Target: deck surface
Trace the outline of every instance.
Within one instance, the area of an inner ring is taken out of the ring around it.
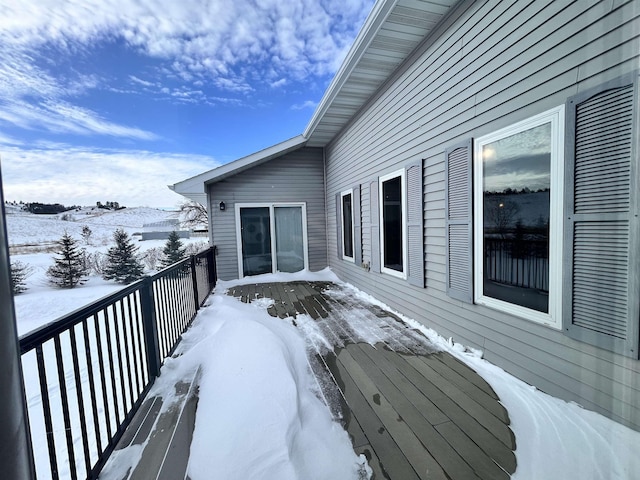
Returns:
[[[438,351],[422,334],[410,328],[397,316],[375,305],[357,298],[337,285],[319,282],[249,284],[231,288],[228,293],[247,303],[257,298],[270,298],[274,301],[267,311],[272,315],[300,324],[300,314],[311,316],[333,347],[333,351],[320,348],[310,362],[315,374],[321,379],[325,397],[335,416],[341,420],[349,433],[356,452],[366,454],[376,479],[406,480],[419,479],[484,479],[491,480],[508,479],[516,469],[515,438],[509,426],[509,416],[491,387],[473,370],[447,352]]]
[[[293,323],[303,331],[313,322],[330,345],[320,344],[310,351],[309,362],[321,386],[323,395],[335,418],[341,422],[350,435],[355,451],[366,456],[376,479],[405,480],[445,479],[452,480],[482,479],[493,480],[508,479],[516,469],[515,438],[509,426],[509,416],[491,387],[474,371],[451,355],[436,348],[419,332],[411,328],[395,315],[339,286],[328,282],[301,282],[252,284],[232,288],[227,292],[245,303],[261,297],[274,300],[267,310],[271,315]],[[118,451],[128,446],[139,445],[143,448],[137,465],[122,474],[122,480],[163,479],[187,479],[186,472],[198,401],[198,371],[178,384],[170,405],[164,405],[160,396],[146,399],[109,461],[118,462]]]

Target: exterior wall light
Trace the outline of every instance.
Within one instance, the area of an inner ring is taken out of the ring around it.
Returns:
[[[221,211],[225,211],[226,207],[225,203],[222,200],[219,205],[220,212]]]

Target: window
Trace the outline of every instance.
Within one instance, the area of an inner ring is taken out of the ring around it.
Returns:
[[[406,189],[405,178],[405,169],[380,177],[379,182],[380,214],[380,235],[381,271],[402,278],[406,278],[406,217],[405,194]]]
[[[342,257],[346,260],[355,261],[354,254],[354,209],[353,194],[352,189],[341,193],[342,231]]]
[[[563,148],[564,106],[561,106],[509,127],[477,139],[475,145],[473,189],[474,193],[474,286],[476,302],[556,328],[561,328],[561,303]]]

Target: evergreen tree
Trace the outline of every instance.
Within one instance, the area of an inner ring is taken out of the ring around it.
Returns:
[[[30,266],[19,261],[17,261],[10,264],[10,268],[12,288],[13,295],[22,293],[27,290],[27,287],[25,281],[33,272],[33,267]]]
[[[77,242],[66,232],[56,243],[60,249],[57,253],[58,257],[54,257],[54,264],[47,270],[46,274],[53,285],[62,288],[73,288],[84,283],[87,279],[87,272],[84,263],[84,251],[78,247]]]
[[[119,229],[114,232],[113,237],[116,245],[108,250],[107,255],[107,264],[102,275],[105,280],[114,280],[119,283],[127,284],[139,279],[144,275],[144,268],[137,255],[138,249],[132,242],[129,236],[124,230]]]
[[[179,235],[175,230],[169,234],[169,236],[163,250],[163,257],[161,261],[162,267],[167,267],[186,258],[186,249],[180,239]]]

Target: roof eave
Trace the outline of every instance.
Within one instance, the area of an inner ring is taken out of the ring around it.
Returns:
[[[355,68],[379,30],[396,4],[398,0],[382,0],[376,2],[373,7],[347,55],[340,68],[334,77],[318,105],[303,134],[304,137],[310,138],[319,123],[322,119],[347,80],[348,80]]]

